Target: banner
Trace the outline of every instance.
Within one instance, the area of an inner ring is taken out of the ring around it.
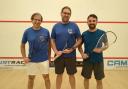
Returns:
[[[107,57],[105,58],[104,59],[104,69],[107,70],[128,70],[128,57],[123,58],[125,57]],[[0,69],[24,69],[25,68],[25,64],[22,58],[23,57],[0,57]],[[83,65],[82,60],[81,58],[78,58],[77,64],[76,62],[77,67],[82,67],[82,63]],[[54,63],[53,60],[50,64],[50,67],[54,67]]]
[[[0,69],[21,69],[25,68],[25,65],[23,59],[0,59]]]
[[[128,59],[108,59],[104,60],[104,66],[106,70],[128,70]]]

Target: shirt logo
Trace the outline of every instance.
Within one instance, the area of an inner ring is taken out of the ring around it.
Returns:
[[[40,42],[44,42],[45,41],[45,37],[42,35],[40,35],[39,38]]]
[[[73,30],[69,28],[68,27],[68,32],[69,34],[73,34]]]

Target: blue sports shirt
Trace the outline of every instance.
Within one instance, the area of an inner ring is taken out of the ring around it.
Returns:
[[[103,60],[103,53],[96,53],[91,51],[95,48],[95,47],[97,43],[100,38],[105,32],[102,30],[98,29],[94,32],[92,32],[88,31],[88,30],[82,33],[82,40],[84,44],[84,53],[87,53],[89,56],[89,60],[87,61],[90,61],[92,63],[102,62]],[[102,44],[99,45],[102,46]]]
[[[51,37],[51,38],[55,40],[55,43],[58,51],[61,51],[65,48],[69,48],[74,47],[72,46],[76,43],[76,39],[80,37],[81,36],[80,31],[78,27],[74,22],[70,22],[66,24],[62,24],[60,21],[59,23],[55,24],[52,30]],[[60,57],[67,58],[76,58],[76,50],[74,50],[74,51],[68,54],[64,54]]]
[[[23,35],[22,39],[22,43],[26,44],[27,41],[29,44],[29,52],[28,57],[30,58],[31,62],[41,62],[47,60],[48,60],[48,49],[50,37],[49,32],[48,30],[42,27],[38,30],[34,30],[31,26],[30,28],[26,29]]]

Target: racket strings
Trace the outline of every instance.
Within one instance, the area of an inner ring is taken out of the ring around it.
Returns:
[[[111,31],[109,31],[105,34],[107,35],[108,44],[111,45],[115,43],[117,39],[117,37],[115,33]]]
[[[106,33],[102,34],[97,43],[95,47],[95,48],[99,48],[104,46],[104,43],[108,43],[108,45],[111,45],[115,43],[117,39],[117,37],[115,33],[111,31],[107,31]]]

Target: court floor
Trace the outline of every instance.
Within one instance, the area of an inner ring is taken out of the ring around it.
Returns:
[[[0,69],[0,89],[27,89],[27,77],[26,70],[24,69],[18,69],[6,70]],[[120,70],[106,70],[105,73],[106,76],[103,81],[104,89],[128,89],[128,71],[126,70],[118,71]],[[83,77],[81,75],[81,68],[78,68],[78,71],[76,75],[75,74],[76,78],[76,89],[84,89],[83,84]],[[44,82],[44,81],[41,75],[39,75],[36,77],[34,89],[45,89]],[[51,87],[51,89],[55,89],[55,82],[56,76],[54,72],[54,68],[51,68],[50,71]],[[67,73],[64,73],[62,87],[61,89],[70,89],[70,87],[68,77],[66,74]],[[96,83],[94,78],[92,75],[92,79],[90,81],[90,89],[96,89]]]

